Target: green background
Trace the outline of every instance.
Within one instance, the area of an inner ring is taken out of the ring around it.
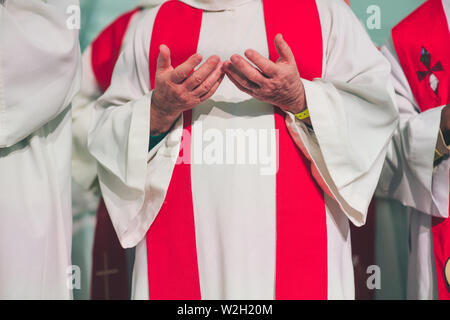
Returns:
[[[381,29],[377,30],[367,30],[375,43],[378,45],[382,45],[386,40],[389,35],[392,28],[394,26],[416,8],[421,4],[425,2],[424,0],[352,0],[351,5],[354,12],[367,28],[366,23],[369,14],[366,13],[368,7],[372,5],[376,5],[380,7],[381,11]]]
[[[82,16],[81,19],[80,42],[83,49],[89,45],[100,31],[110,23],[117,16],[126,11],[133,9],[138,1],[134,0],[80,0]]]

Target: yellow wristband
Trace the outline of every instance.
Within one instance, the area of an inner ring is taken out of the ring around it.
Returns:
[[[435,150],[434,162],[435,161],[436,161],[443,157],[444,155],[438,151],[437,147]]]
[[[297,119],[302,120],[306,119],[310,117],[309,110],[307,107],[305,110],[299,113],[293,115],[297,118]]]

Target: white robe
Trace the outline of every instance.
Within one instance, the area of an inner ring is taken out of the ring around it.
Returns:
[[[0,299],[71,299],[71,291],[68,285],[71,247],[72,224],[71,205],[71,116],[70,103],[79,86],[81,75],[78,30],[72,30],[67,27],[69,16],[66,11],[70,5],[79,5],[77,0],[13,0],[0,5]]]
[[[391,38],[381,50],[392,65],[392,78],[396,93],[396,101],[399,109],[400,119],[399,127],[388,150],[386,162],[377,192],[377,207],[382,208],[376,213],[382,215],[381,219],[391,219],[396,224],[408,223],[405,227],[409,235],[409,245],[405,245],[401,243],[383,243],[383,239],[395,239],[395,235],[388,236],[389,230],[379,230],[380,237],[377,244],[380,248],[378,253],[380,260],[386,245],[398,249],[397,255],[388,258],[383,256],[383,261],[392,261],[385,266],[380,266],[382,271],[388,272],[401,256],[403,248],[409,246],[406,296],[409,299],[430,299],[437,298],[437,287],[434,263],[433,242],[431,228],[432,216],[448,218],[449,196],[449,181],[450,159],[446,159],[437,166],[433,167],[435,151],[440,125],[442,107],[435,108],[419,113],[419,108],[398,59],[392,40]],[[447,18],[450,24],[450,0],[443,0],[444,8]],[[385,282],[383,290],[389,291],[392,283]],[[404,207],[400,206],[392,201],[399,201]],[[399,270],[400,275],[406,270]],[[402,265],[402,261],[397,264]]]
[[[73,231],[73,254],[74,264],[77,257],[81,256],[79,263],[83,276],[82,284],[88,283],[79,292],[84,296],[89,296],[90,278],[90,271],[92,259],[93,239],[93,233],[96,223],[96,216],[99,200],[99,190],[97,180],[97,173],[96,162],[87,149],[87,136],[96,100],[103,94],[95,76],[92,65],[92,44],[84,50],[82,57],[82,77],[80,90],[73,100],[72,105],[72,206],[74,220]],[[136,5],[144,9],[136,13],[129,22],[122,44],[123,48],[133,37],[136,26],[148,10],[164,2],[164,0],[139,0]],[[75,300],[78,297],[75,291]]]
[[[305,125],[288,114],[287,125],[295,141],[313,159],[333,197],[325,196],[328,238],[328,299],[354,299],[354,284],[348,219],[358,225],[364,224],[367,210],[381,171],[387,145],[397,124],[397,115],[394,105],[394,94],[389,78],[390,66],[375,47],[355,16],[343,1],[317,0],[324,42],[322,79],[303,81],[315,134],[308,131]],[[163,203],[179,148],[181,118],[167,137],[148,154],[151,98],[148,63],[150,36],[157,10],[149,12],[138,27],[133,42],[126,47],[116,66],[111,86],[96,106],[94,122],[89,135],[89,149],[99,163],[98,170],[101,189],[120,240],[124,247],[137,246],[134,274],[134,299],[148,298],[147,265],[145,235]],[[191,169],[200,285],[203,299],[274,299],[276,222],[275,197],[275,175],[261,175],[268,163],[222,165],[193,162]],[[223,61],[235,53],[243,54],[246,49],[253,48],[268,57],[268,52],[262,4],[260,0],[210,1],[184,1],[204,10],[198,50],[204,58],[216,53]],[[259,142],[270,146],[274,127],[272,106],[256,100],[238,90],[226,77],[215,95],[193,110],[193,157],[196,157],[201,130],[225,136],[226,130],[235,128],[269,130],[268,138]]]
[[[72,102],[73,134],[73,143],[72,172],[74,181],[84,189],[89,190],[93,185],[97,176],[96,162],[87,149],[87,137],[92,117],[94,106],[97,100],[103,93],[96,79],[92,66],[92,45],[90,45],[83,51],[82,62],[82,67],[83,73],[80,91],[75,97]],[[122,49],[133,38],[136,26],[149,10],[164,2],[164,0],[139,0],[136,5],[145,9],[135,14],[130,21],[123,40]]]

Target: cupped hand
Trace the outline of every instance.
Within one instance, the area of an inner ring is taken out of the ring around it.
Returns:
[[[222,66],[223,64],[218,56],[214,55],[210,57],[199,67],[193,71],[202,61],[201,55],[195,54],[190,57],[183,63],[175,68],[172,67],[170,50],[166,45],[161,45],[157,62],[157,66],[154,89],[152,94],[151,109],[151,134],[156,135],[167,132],[182,112],[192,109],[208,99],[214,94],[225,76]]]
[[[256,67],[251,64],[243,57],[239,55],[235,55],[231,56],[230,61],[224,62],[224,69],[226,74],[233,83],[242,91],[247,93],[256,99],[279,107],[284,110],[295,114],[306,110],[306,101],[304,88],[296,63],[295,58],[289,46],[279,33],[275,39],[275,45],[280,57],[276,63],[273,62],[254,50],[250,49],[245,52],[245,55]]]

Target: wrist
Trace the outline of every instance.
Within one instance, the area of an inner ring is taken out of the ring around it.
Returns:
[[[152,98],[151,108],[150,129],[150,134],[153,136],[157,136],[168,132],[180,115],[180,113],[169,112],[161,108],[155,103]]]
[[[304,112],[307,108],[306,104],[306,100],[304,96],[303,95],[303,99],[301,98],[295,102],[292,107],[291,107],[289,111],[294,114],[298,114]]]
[[[305,92],[303,86],[300,86],[299,92],[298,93],[295,97],[291,103],[289,103],[289,107],[286,110],[294,114],[298,114],[303,112],[307,109],[307,105]]]
[[[295,118],[305,123],[310,126],[312,125],[309,112],[308,107],[306,103],[306,99],[304,95],[303,94],[304,102],[300,103],[300,107],[296,109],[291,113],[293,113]]]

